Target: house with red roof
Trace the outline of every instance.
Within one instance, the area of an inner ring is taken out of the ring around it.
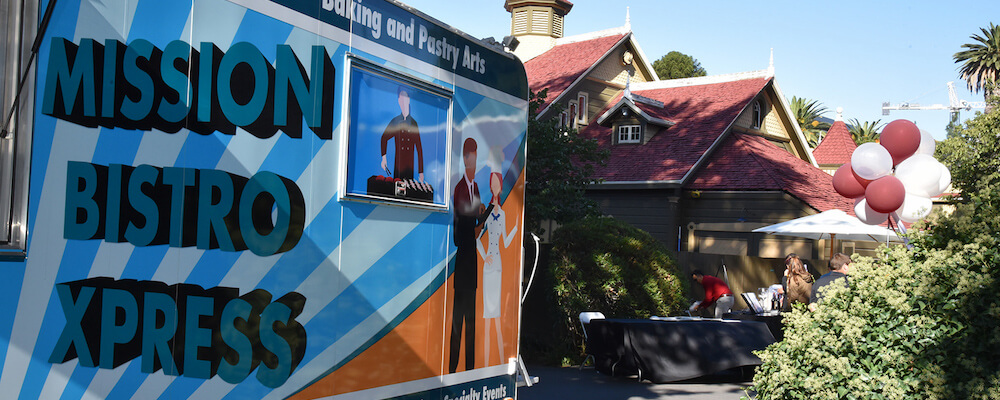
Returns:
[[[513,52],[523,60],[532,92],[548,91],[539,119],[555,118],[611,152],[606,165],[596,167],[597,182],[588,189],[588,195],[600,204],[604,212],[647,231],[691,261],[710,254],[716,264],[720,255],[773,260],[794,252],[806,258],[819,259],[829,254],[828,241],[815,241],[753,233],[752,229],[836,208],[853,215],[853,202],[838,195],[833,189],[831,176],[823,171],[798,126],[777,83],[772,63],[767,69],[733,74],[660,81],[627,22],[623,27],[563,38],[562,25],[573,4],[564,0],[506,0],[505,7],[512,15],[512,33],[521,43]]]

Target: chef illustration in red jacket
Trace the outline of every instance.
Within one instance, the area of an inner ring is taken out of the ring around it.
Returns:
[[[390,139],[394,140],[395,152],[393,164],[392,177],[399,179],[414,179],[414,152],[416,156],[416,167],[418,174],[419,182],[424,182],[424,173],[423,153],[418,126],[410,112],[410,100],[408,89],[404,86],[400,86],[397,91],[397,98],[401,113],[390,121],[383,132],[381,139],[381,153],[382,157],[381,164],[382,169],[389,173],[387,158],[387,146]]]

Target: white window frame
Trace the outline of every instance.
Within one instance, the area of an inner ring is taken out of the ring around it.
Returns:
[[[619,125],[616,132],[617,138],[617,143],[622,144],[640,144],[642,141],[642,126],[638,124],[630,124],[626,125]]]
[[[581,125],[588,125],[588,117],[589,94],[585,92],[579,92],[577,96],[578,111],[577,118],[577,123]]]
[[[576,99],[568,102],[567,110],[568,114],[568,124],[570,128],[576,128],[578,119],[579,109]]]
[[[11,121],[7,127],[8,136],[0,139],[0,260],[18,260],[26,257],[29,171],[32,135],[35,82],[35,72],[24,74],[37,27],[39,2],[19,0],[0,0],[0,10],[10,11],[0,15],[0,19],[9,27],[22,27],[20,31],[8,30],[9,39],[0,43],[0,125],[5,122],[17,95],[19,83],[22,76],[26,78]],[[29,68],[39,68],[36,63]]]
[[[764,124],[765,114],[764,110],[765,108],[764,100],[757,100],[753,103],[751,127],[753,129],[761,130]]]

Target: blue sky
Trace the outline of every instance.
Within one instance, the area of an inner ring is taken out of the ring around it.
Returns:
[[[628,6],[633,31],[650,62],[671,51],[679,51],[697,59],[710,75],[765,69],[773,47],[777,83],[786,97],[798,96],[819,101],[830,110],[824,116],[834,118],[836,107],[844,107],[844,121],[854,118],[863,121],[910,119],[939,139],[944,139],[949,111],[893,111],[887,116],[882,115],[881,106],[884,101],[892,103],[948,104],[947,82],[954,81],[960,100],[983,101],[982,95],[970,93],[958,75],[958,65],[952,61],[953,54],[991,22],[1000,24],[1000,1],[909,1],[851,0],[816,2],[788,1],[689,1],[679,2],[656,0],[569,0],[575,5],[565,19],[566,36],[623,26]],[[494,37],[499,40],[510,33],[510,14],[503,9],[504,0],[401,0],[407,4],[477,38]],[[973,110],[961,112],[963,120],[975,115]]]

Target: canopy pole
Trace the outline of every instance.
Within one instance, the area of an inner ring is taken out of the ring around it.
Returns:
[[[837,234],[831,233],[830,253],[830,258],[832,261],[832,258],[834,253],[835,235]]]
[[[899,232],[901,231],[897,229],[897,225],[901,223],[898,219],[894,224],[891,212],[888,217],[888,223],[889,227],[893,233],[894,233],[898,236],[903,236],[901,235],[905,233]],[[886,243],[888,244],[889,240],[888,239],[888,231],[886,234]]]

